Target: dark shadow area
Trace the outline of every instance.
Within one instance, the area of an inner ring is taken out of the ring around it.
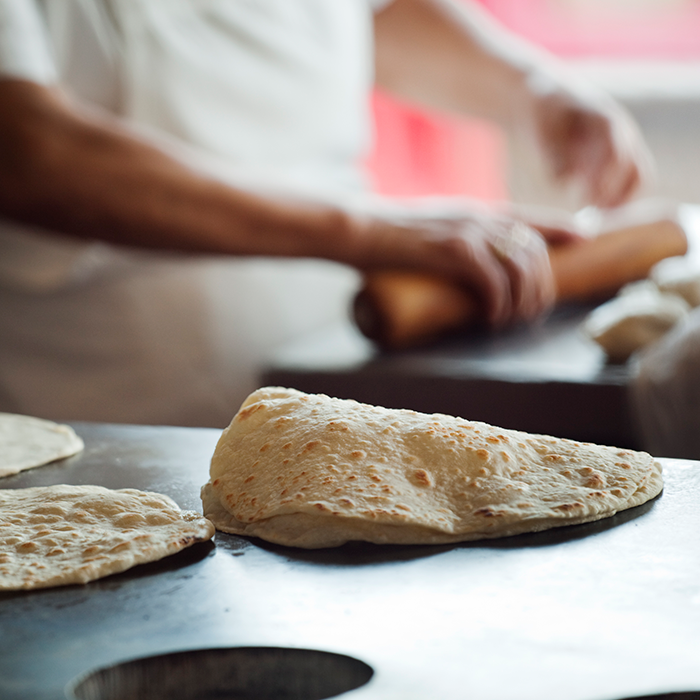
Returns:
[[[207,558],[215,549],[215,544],[211,541],[197,543],[178,552],[157,561],[137,565],[125,571],[117,573],[83,584],[55,586],[27,590],[0,592],[0,601],[4,601],[27,596],[35,596],[57,593],[63,591],[96,590],[115,589],[127,581],[177,571],[196,564]]]
[[[141,564],[127,570],[93,582],[92,583],[96,588],[119,583],[126,580],[148,577],[164,573],[174,572],[196,564],[204,560],[216,549],[212,540],[194,544],[172,555],[163,558],[157,561]]]
[[[685,692],[676,692],[632,697],[621,699],[622,700],[700,700],[700,691],[687,691]]]
[[[85,674],[71,682],[66,689],[66,696],[71,700],[323,700],[355,689],[367,683],[374,673],[371,667],[361,661],[348,656],[315,650],[267,647],[240,647],[186,651],[138,659]]]

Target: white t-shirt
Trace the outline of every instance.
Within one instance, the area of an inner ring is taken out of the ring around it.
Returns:
[[[363,186],[359,164],[370,140],[368,97],[371,79],[371,0],[0,0],[0,75],[57,84],[81,100],[121,116],[177,156],[225,180],[272,188],[289,187],[331,195]],[[279,343],[345,314],[357,276],[344,267],[320,261],[200,260],[122,250],[98,243],[82,243],[5,221],[0,221],[0,409],[62,419],[225,426],[247,392],[256,386],[259,367]]]

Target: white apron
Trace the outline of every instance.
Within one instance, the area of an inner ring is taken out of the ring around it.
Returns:
[[[58,84],[79,98],[121,116],[184,159],[226,181],[251,183],[264,188],[293,188],[332,195],[363,186],[358,164],[369,142],[368,92],[371,84],[371,6],[366,0],[0,0],[0,75]],[[0,409],[57,419],[162,424],[225,426],[246,394],[258,385],[258,371],[279,344],[345,315],[357,281],[355,273],[340,265],[310,260],[210,259],[143,253],[65,239],[0,220]]]

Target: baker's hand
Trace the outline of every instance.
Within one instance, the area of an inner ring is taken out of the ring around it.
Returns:
[[[573,84],[564,85],[543,77],[534,77],[529,82],[531,105],[531,127],[550,165],[554,178],[560,182],[580,180],[588,203],[603,207],[617,206],[628,200],[652,175],[652,160],[635,123],[625,110],[612,99],[590,87],[580,87]]]
[[[549,311],[555,302],[555,287],[544,238],[533,228],[515,219],[498,215],[473,214],[468,216],[428,217],[413,217],[390,225],[380,224],[375,227],[376,238],[367,261],[359,267],[381,267],[408,268],[453,279],[471,290],[481,302],[484,318],[489,325],[497,327],[523,320],[533,320]]]

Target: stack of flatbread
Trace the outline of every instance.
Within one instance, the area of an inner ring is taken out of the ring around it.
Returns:
[[[211,461],[210,480],[202,489],[204,512],[220,531],[259,537],[275,543],[308,548],[333,547],[352,540],[400,544],[445,543],[505,536],[601,519],[650,500],[662,490],[661,467],[649,454],[503,429],[442,414],[427,415],[407,410],[395,410],[270,386],[250,395],[221,437]]]

